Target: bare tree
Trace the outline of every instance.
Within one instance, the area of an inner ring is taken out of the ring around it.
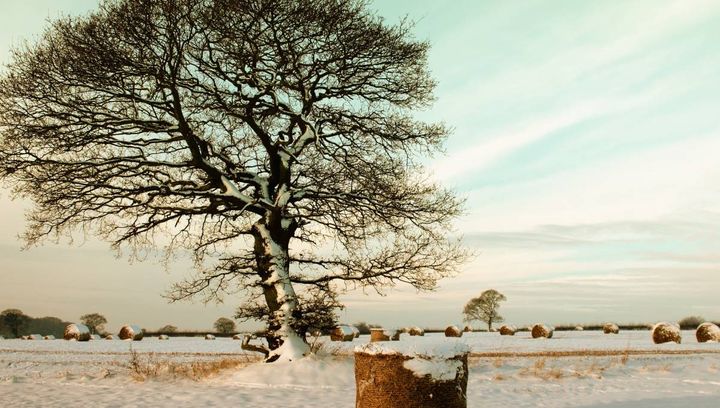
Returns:
[[[90,330],[92,334],[98,334],[99,332],[104,330],[104,326],[107,322],[107,319],[102,315],[98,313],[90,313],[92,314],[87,314],[80,317],[81,322],[87,326]]]
[[[504,318],[499,313],[500,302],[506,301],[505,295],[493,289],[488,289],[490,290],[483,291],[479,297],[471,299],[465,306],[463,312],[466,321],[482,321],[486,323],[488,327],[488,330],[492,330],[492,325],[494,322],[499,323],[503,322]]]
[[[168,295],[173,301],[201,296],[204,301],[216,301],[229,292],[242,298],[240,317],[267,319],[268,361],[295,358],[308,352],[303,329],[304,303],[317,302],[319,292],[329,308],[336,307],[338,293],[361,286],[381,290],[402,282],[421,290],[433,290],[438,279],[453,274],[466,254],[456,241],[448,240],[450,221],[461,212],[461,202],[449,191],[428,180],[419,159],[440,149],[448,133],[445,125],[418,121],[413,111],[430,106],[434,85],[427,68],[428,43],[413,40],[408,22],[390,27],[358,0],[107,0],[90,16],[56,20],[36,44],[17,49],[0,82],[0,173],[17,195],[34,201],[25,236],[28,245],[80,231],[96,234],[137,258],[160,246],[168,258],[181,249],[192,250],[197,274],[175,285]]]

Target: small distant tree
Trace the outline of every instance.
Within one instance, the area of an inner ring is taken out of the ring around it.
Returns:
[[[17,309],[5,309],[0,315],[0,319],[5,327],[12,333],[14,337],[19,337],[20,329],[30,321],[30,317],[24,314],[21,310]]]
[[[497,312],[500,306],[500,302],[506,301],[505,295],[493,289],[483,291],[479,297],[471,299],[464,307],[463,313],[467,322],[474,321],[482,321],[486,323],[488,327],[488,330],[492,330],[492,323],[500,323],[504,321],[504,318]]]
[[[80,317],[81,322],[88,327],[92,334],[96,334],[100,331],[104,331],[104,326],[107,322],[107,319],[102,315],[98,313],[90,313]]]
[[[168,333],[173,333],[177,332],[178,328],[176,326],[172,325],[166,325],[158,329],[158,332],[161,333],[170,334]]]
[[[681,329],[694,329],[696,328],[706,320],[703,317],[699,316],[689,316],[680,320],[678,323],[679,324]]]
[[[226,334],[234,332],[236,328],[236,324],[233,320],[223,317],[216,319],[214,327],[217,332]]]

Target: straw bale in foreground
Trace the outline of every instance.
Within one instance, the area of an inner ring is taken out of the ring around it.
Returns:
[[[404,363],[412,358],[401,354],[368,354],[360,352],[355,352],[356,408],[390,408],[394,407],[411,408],[467,408],[467,382],[468,374],[467,355],[457,356],[452,359],[461,361],[461,366],[454,379],[444,381],[436,379],[429,375],[420,376],[405,367]]]

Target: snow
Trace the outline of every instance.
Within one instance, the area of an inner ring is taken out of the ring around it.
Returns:
[[[326,355],[303,358],[291,362],[255,363],[198,380],[151,380],[139,383],[129,376],[130,349],[146,357],[191,363],[255,355],[241,350],[239,341],[223,338],[206,342],[203,337],[190,338],[174,337],[169,342],[147,337],[139,342],[105,341],[93,342],[0,340],[0,406],[69,406],[81,401],[97,406],[147,406],[164,407],[187,406],[280,406],[290,408],[317,406],[355,407],[353,351],[369,342],[368,335],[347,343],[331,342],[324,337]],[[619,408],[717,407],[720,394],[720,343],[696,343],[692,331],[682,331],[687,343],[653,344],[650,331],[624,331],[612,336],[588,330],[581,332],[556,332],[553,339],[532,339],[528,332],[519,332],[514,336],[501,336],[497,333],[466,333],[461,339],[448,339],[441,333],[430,333],[423,337],[402,336],[399,342],[372,343],[375,350],[393,349],[415,354],[430,353],[449,355],[456,348],[468,347],[472,353],[501,353],[497,356],[471,357],[469,362],[468,407],[494,408],[498,407]],[[643,351],[660,353],[656,355],[603,356],[581,355],[587,350]],[[579,356],[551,357],[555,351],[577,351]],[[547,355],[513,357],[512,353],[547,353]],[[671,352],[702,352],[702,354],[668,354]]]
[[[415,336],[403,338],[403,341],[379,342],[368,343],[356,346],[354,351],[358,353],[370,354],[374,355],[379,354],[399,354],[413,358],[417,357],[445,359],[448,359],[466,354],[471,350],[470,346],[456,338],[448,338],[444,341],[428,340],[431,337],[424,337]]]
[[[270,359],[274,356],[280,356],[275,362],[289,362],[298,360],[309,354],[309,347],[302,339],[292,332],[285,338],[285,339],[282,345],[277,349],[272,351],[268,357]]]
[[[438,358],[417,358],[406,360],[403,364],[404,368],[412,371],[414,375],[421,378],[429,375],[433,379],[437,381],[451,381],[456,379],[458,374],[462,373],[463,367],[462,361],[456,360],[450,360]]]

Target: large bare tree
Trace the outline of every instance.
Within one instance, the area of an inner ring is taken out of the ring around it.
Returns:
[[[193,251],[196,274],[175,285],[168,295],[175,300],[199,296],[209,302],[231,292],[242,299],[238,317],[267,319],[268,361],[296,358],[308,351],[303,334],[314,319],[324,320],[339,303],[337,297],[342,291],[358,287],[382,288],[404,282],[420,290],[433,290],[438,279],[454,273],[465,252],[447,237],[450,222],[461,210],[461,203],[451,192],[427,180],[419,159],[438,150],[448,134],[445,125],[418,121],[413,112],[430,104],[434,85],[427,68],[428,43],[413,39],[409,24],[388,25],[360,0],[107,0],[92,15],[54,20],[37,42],[16,49],[0,80],[0,174],[18,196],[34,201],[25,237],[29,246],[81,230],[138,253],[160,246],[168,256],[179,250]]]

